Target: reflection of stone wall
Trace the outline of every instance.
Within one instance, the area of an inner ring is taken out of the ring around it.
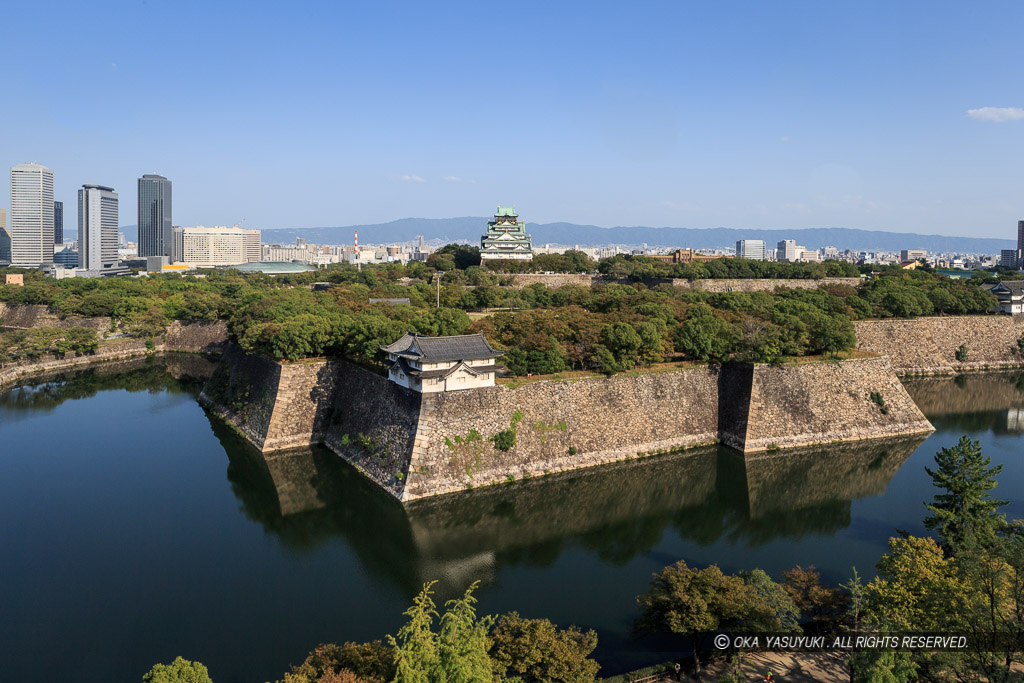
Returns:
[[[854,323],[858,348],[888,356],[897,373],[950,374],[956,372],[1001,367],[1016,367],[1024,363],[1017,349],[1017,341],[1024,333],[1024,316],[985,316],[932,317],[903,320],[858,321]],[[968,348],[968,360],[962,363],[956,360],[956,351],[962,344]]]
[[[847,501],[867,496],[882,495],[894,475],[922,442],[921,437],[898,441],[884,440],[869,444],[837,444],[823,447],[746,457],[745,464],[750,518],[759,518],[777,512],[806,508],[833,501]]]
[[[827,286],[835,285],[860,286],[862,279],[855,277],[830,277],[819,279],[710,279],[689,281],[685,279],[672,279],[671,284],[676,287],[701,290],[709,292],[772,292],[779,289],[816,289]]]
[[[780,366],[759,365],[754,367],[748,419],[745,432],[722,434],[723,443],[747,453],[763,451],[775,447],[790,447],[820,443],[900,436],[932,432],[933,428],[913,402],[894,373],[887,359],[879,358]],[[884,402],[884,408],[871,400],[871,393],[878,393]]]
[[[1017,408],[1024,408],[1024,375],[1016,373],[990,373],[982,376],[972,375],[953,378],[946,377],[912,378],[903,380],[908,392],[923,413],[929,416],[960,415],[984,412],[999,412]]]

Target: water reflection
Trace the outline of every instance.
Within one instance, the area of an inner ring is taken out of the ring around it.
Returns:
[[[933,378],[916,378],[905,381],[905,385],[912,398],[940,431],[991,431],[997,434],[1024,434],[1024,372],[1007,372],[979,375]]]
[[[211,423],[229,457],[228,477],[248,516],[279,536],[290,549],[308,549],[341,535],[370,568],[410,591],[427,579],[440,579],[442,589],[456,590],[475,578],[489,583],[503,566],[548,567],[569,547],[578,546],[596,554],[603,562],[623,566],[639,555],[653,551],[668,529],[704,547],[720,541],[756,547],[783,538],[793,539],[832,534],[849,526],[851,500],[883,493],[892,477],[922,440],[852,444],[748,458],[724,448],[710,448],[486,488],[416,502],[405,509],[332,454],[320,448],[304,449],[265,457],[215,420]]]
[[[132,392],[145,391],[151,394],[169,393],[174,394],[188,393],[198,394],[204,380],[211,374],[216,362],[207,357],[197,354],[172,353],[103,364],[85,368],[52,372],[34,376],[26,382],[0,394],[0,408],[14,420],[18,414],[52,412],[66,401],[93,397],[101,391],[120,390]]]

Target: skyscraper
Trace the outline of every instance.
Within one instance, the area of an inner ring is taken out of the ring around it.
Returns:
[[[736,257],[754,260],[765,260],[766,252],[766,246],[764,240],[751,240],[738,240],[736,243]]]
[[[118,262],[118,196],[112,188],[96,185],[84,185],[78,192],[80,253],[79,266],[89,270],[101,270],[115,267]]]
[[[1024,269],[1024,220],[1019,220],[1018,223],[1017,248],[1017,268]]]
[[[55,200],[54,205],[54,245],[63,244],[63,203]]]
[[[37,163],[23,163],[11,168],[11,226],[9,231],[11,240],[11,264],[21,266],[36,266],[53,263],[54,223],[53,174],[51,170]]]
[[[165,177],[153,174],[147,174],[138,179],[138,214],[137,218],[138,236],[138,253],[139,257],[160,256],[171,257],[172,241],[172,183]]]
[[[6,209],[0,209],[0,265],[6,265],[10,263],[11,255],[11,243],[10,236],[7,230],[6,217]]]

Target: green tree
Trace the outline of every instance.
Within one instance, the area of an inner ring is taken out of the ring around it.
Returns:
[[[702,305],[688,312],[685,320],[675,330],[675,348],[693,359],[703,361],[725,361],[735,349],[737,338],[736,331],[730,323],[715,314],[709,306]]]
[[[1002,470],[1002,465],[991,466],[991,459],[983,456],[979,441],[971,441],[965,434],[955,447],[940,449],[935,458],[938,467],[934,470],[925,468],[932,479],[933,485],[943,491],[935,496],[932,503],[925,504],[931,514],[925,519],[925,527],[938,532],[947,548],[956,553],[965,543],[976,542],[985,545],[991,544],[1000,530],[1006,526],[1005,517],[997,510],[1008,503],[991,496],[989,492],[997,486],[997,476]]]
[[[179,656],[170,664],[156,664],[142,677],[143,683],[212,683],[207,669],[203,664],[186,660]]]
[[[491,664],[487,651],[489,643],[487,634],[493,623],[493,617],[477,618],[475,606],[476,600],[472,594],[478,584],[473,582],[461,599],[447,601],[445,614],[440,615],[438,631],[434,631],[434,623],[439,616],[432,595],[433,582],[427,583],[405,615],[410,619],[399,631],[397,637],[388,636],[389,644],[395,649],[396,671],[393,683],[475,683],[492,679]]]
[[[746,584],[754,589],[760,599],[770,608],[771,612],[768,623],[761,625],[766,629],[771,629],[775,627],[783,631],[798,631],[801,612],[786,589],[781,585],[772,580],[768,574],[760,569],[755,569],[749,572],[741,572],[740,576]]]
[[[351,679],[373,683],[385,683],[395,676],[395,651],[378,640],[368,643],[322,644],[309,654],[302,664],[293,667],[280,683],[321,683],[332,680],[332,676],[340,677],[347,672]]]
[[[599,663],[589,657],[597,643],[597,634],[591,630],[584,632],[573,626],[562,631],[547,619],[523,619],[516,611],[498,618],[489,636],[491,641],[490,656],[495,676],[500,680],[505,680],[507,676],[515,676],[524,683],[593,683],[600,667]]]
[[[637,598],[642,612],[636,623],[637,630],[651,632],[667,632],[691,636],[695,666],[700,671],[699,643],[708,634],[724,627],[746,625],[758,628],[771,627],[767,630],[779,630],[779,624],[774,612],[756,590],[739,577],[725,575],[715,564],[700,570],[689,567],[683,560],[667,567],[653,577],[650,590]]]

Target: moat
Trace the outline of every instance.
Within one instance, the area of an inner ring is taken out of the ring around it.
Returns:
[[[924,501],[934,494],[926,472],[936,450],[969,433],[1003,469],[997,494],[1010,501],[1008,517],[1024,517],[1024,376],[1018,373],[907,381],[907,389],[937,430],[925,440],[869,442],[748,458],[726,448],[708,448],[524,481],[401,505],[328,450],[316,448],[263,457],[196,401],[207,366],[196,355],[128,363],[35,382],[0,395],[0,632],[0,667],[11,680],[136,680],[154,663],[180,655],[206,663],[217,682],[275,680],[320,642],[375,639],[396,631],[411,598],[424,581],[437,579],[442,600],[480,579],[480,608],[489,613],[511,611],[597,629],[603,676],[675,657],[673,641],[631,637],[636,595],[646,589],[651,573],[681,558],[699,566],[717,562],[726,572],[761,567],[776,577],[796,564],[817,566],[827,581],[846,580],[853,565],[868,576],[896,528],[923,535]]]

